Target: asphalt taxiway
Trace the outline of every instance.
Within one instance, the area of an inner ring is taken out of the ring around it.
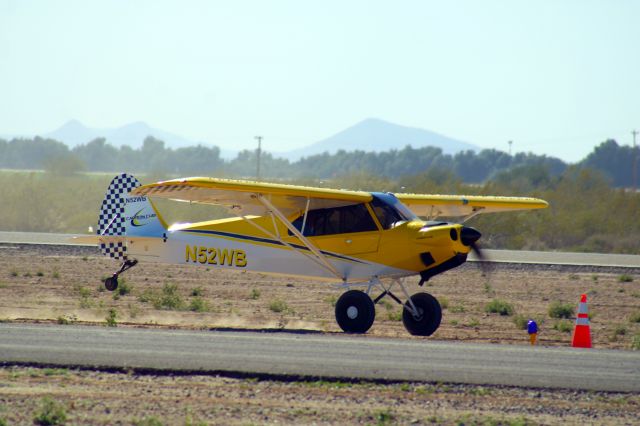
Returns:
[[[560,388],[605,391],[640,392],[640,352],[626,351],[461,343],[418,339],[388,339],[326,334],[267,333],[227,331],[191,331],[179,330],[16,324],[0,324],[0,363],[11,365],[40,365],[85,368],[159,370],[171,372],[223,374],[250,374],[271,376],[393,381],[417,381],[516,386],[539,388]]]

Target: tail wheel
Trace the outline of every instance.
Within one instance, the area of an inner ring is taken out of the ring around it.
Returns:
[[[106,279],[105,279],[104,283],[105,287],[108,291],[113,291],[117,289],[118,285],[118,280],[117,276],[113,276],[115,277],[110,277]]]
[[[341,329],[347,333],[365,333],[369,330],[373,323],[375,318],[375,307],[373,302],[367,294],[358,290],[351,290],[344,293],[338,300],[335,307],[336,320]]]
[[[417,311],[416,316],[411,305],[408,300],[404,306],[402,318],[404,326],[410,334],[421,336],[430,336],[436,331],[440,324],[442,316],[441,307],[436,298],[427,293],[418,293],[410,297]]]

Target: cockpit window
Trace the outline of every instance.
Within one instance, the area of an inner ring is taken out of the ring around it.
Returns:
[[[365,204],[356,204],[342,207],[312,210],[308,212],[308,216],[305,225],[303,236],[314,236],[371,231],[375,231],[378,229]],[[304,214],[291,223],[299,230],[301,230],[304,217]]]
[[[390,229],[399,222],[415,220],[416,216],[392,194],[384,193],[373,193],[373,199],[371,205],[383,229]]]

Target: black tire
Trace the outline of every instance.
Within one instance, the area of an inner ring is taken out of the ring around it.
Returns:
[[[335,314],[337,323],[344,332],[349,333],[366,333],[372,325],[375,319],[375,307],[373,302],[369,296],[362,291],[356,290],[351,290],[344,293],[338,300],[335,307]]]
[[[117,289],[118,285],[118,281],[117,277],[108,277],[104,282],[105,288],[109,291],[114,291]]]
[[[420,314],[418,318],[414,317],[409,301],[406,302],[402,317],[404,326],[410,334],[420,336],[430,336],[437,330],[441,322],[442,315],[441,306],[435,297],[427,293],[417,293],[410,298]]]

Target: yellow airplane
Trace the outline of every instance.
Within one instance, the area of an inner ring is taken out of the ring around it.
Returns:
[[[335,283],[346,290],[336,303],[335,314],[338,325],[347,333],[366,333],[375,320],[375,304],[387,295],[403,306],[403,324],[412,335],[431,336],[441,323],[441,307],[436,298],[425,292],[409,295],[404,282],[405,277],[420,275],[420,286],[432,277],[463,264],[481,236],[479,231],[461,224],[478,214],[485,213],[545,208],[549,205],[539,198],[398,194],[341,190],[201,177],[177,179],[142,185],[130,174],[122,174],[112,179],[100,211],[97,236],[76,238],[75,242],[92,242],[98,244],[103,254],[122,262],[120,269],[104,282],[110,292],[117,288],[119,275],[137,264],[137,260],[308,277]],[[165,198],[184,202],[224,206],[236,217],[195,223],[167,225],[149,198]],[[404,304],[391,290],[397,284],[406,300]],[[461,223],[442,222],[439,217],[458,217]],[[371,296],[376,288],[382,291],[376,298]]]

